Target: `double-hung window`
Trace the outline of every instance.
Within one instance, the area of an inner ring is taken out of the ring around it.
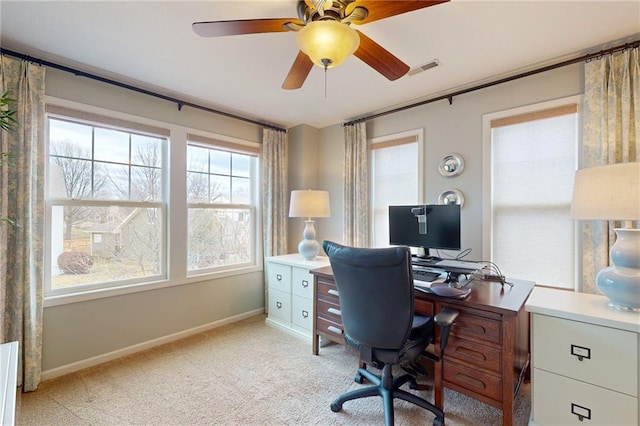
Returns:
[[[187,235],[187,274],[193,275],[228,269],[234,269],[255,265],[257,256],[256,232],[257,222],[256,202],[257,198],[257,157],[260,151],[257,147],[239,142],[220,140],[189,134],[187,149],[187,174],[186,185],[188,218]]]
[[[485,257],[496,263],[505,276],[532,280],[540,284],[574,289],[576,277],[576,243],[575,224],[569,217],[574,175],[578,162],[579,96],[565,99],[485,116],[485,159],[489,161],[485,165]]]
[[[169,130],[51,105],[47,107],[48,160],[46,202],[48,226],[47,245],[49,272],[45,281],[47,295],[51,296],[152,281],[166,277],[166,248],[165,155]]]
[[[422,201],[423,183],[423,171],[422,162],[423,154],[422,131],[416,130],[372,139],[370,144],[371,203],[371,239],[373,247],[384,247],[389,245],[388,210],[389,205],[403,205],[418,204]]]

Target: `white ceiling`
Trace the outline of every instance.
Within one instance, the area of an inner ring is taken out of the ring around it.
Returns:
[[[298,51],[294,33],[272,33],[203,39],[192,31],[191,24],[196,21],[297,17],[295,0],[225,1],[22,1],[0,0],[0,43],[3,48],[72,67],[216,109],[286,127],[305,124],[320,128],[389,108],[570,57],[578,56],[640,37],[640,1],[539,1],[505,0],[501,1],[457,0],[356,27],[413,68],[437,58],[439,67],[391,82],[354,56],[326,74],[327,94],[325,98],[324,71],[315,66],[302,88],[290,92],[280,87]]]

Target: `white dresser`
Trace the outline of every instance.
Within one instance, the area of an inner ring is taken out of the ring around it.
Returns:
[[[269,257],[265,259],[267,290],[267,299],[268,315],[266,322],[291,333],[311,340],[313,324],[313,276],[308,271],[330,265],[328,258],[319,256],[314,260],[310,261],[304,260],[300,253],[279,256]]]
[[[640,420],[639,394],[640,390],[640,313],[624,312],[607,307],[608,299],[604,296],[535,287],[526,304],[526,309],[531,313],[532,365],[532,397],[531,424],[536,426],[549,425],[615,425],[636,426]]]

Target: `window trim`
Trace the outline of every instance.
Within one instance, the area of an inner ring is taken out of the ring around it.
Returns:
[[[165,229],[168,247],[165,251],[166,277],[161,279],[119,286],[88,290],[60,295],[44,295],[43,307],[49,307],[161,289],[171,287],[211,281],[263,271],[262,245],[260,241],[262,233],[262,215],[256,215],[256,226],[254,238],[256,242],[256,262],[251,266],[211,272],[205,274],[186,276],[186,267],[180,267],[186,260],[186,253],[179,253],[180,239],[170,236],[183,234],[186,229],[186,223],[171,218],[177,214],[186,219],[186,197],[182,200],[176,197],[176,190],[170,191],[181,182],[179,172],[186,170],[186,134],[196,134],[213,139],[237,144],[259,152],[256,162],[255,203],[255,212],[261,212],[261,199],[259,191],[261,187],[261,143],[218,134],[171,123],[148,118],[129,113],[104,108],[51,96],[45,96],[45,103],[48,108],[54,106],[112,118],[117,121],[139,123],[147,128],[166,129],[171,133],[164,148],[165,167],[171,167],[165,186],[166,219],[167,223]],[[48,212],[45,217],[45,229],[51,229],[51,216]],[[46,134],[44,154],[48,160],[49,152],[48,135]],[[45,260],[51,256],[50,244],[46,243],[44,256]],[[147,135],[150,133],[139,128],[137,133]],[[48,161],[45,161],[45,173],[48,173]],[[50,267],[50,263],[45,263],[44,267]],[[49,235],[45,235],[45,240],[49,239]],[[158,135],[151,131],[151,136]],[[180,169],[181,161],[185,162]],[[45,212],[49,211],[47,206]]]
[[[482,187],[482,259],[491,259],[493,232],[492,155],[492,128],[568,114],[577,113],[578,117],[576,152],[576,169],[580,169],[582,162],[582,136],[581,115],[584,95],[575,95],[503,110],[482,115],[482,162],[483,166]],[[580,254],[582,241],[577,223],[573,223],[576,228],[574,245],[575,265],[574,275],[577,282],[581,275],[582,263]]]

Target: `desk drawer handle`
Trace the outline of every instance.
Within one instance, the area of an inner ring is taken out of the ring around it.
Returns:
[[[486,389],[486,384],[481,381],[471,377],[465,374],[457,373],[456,377],[460,382],[465,383],[478,389],[482,390]]]
[[[302,280],[302,286],[303,288],[307,288],[309,285],[309,284],[308,280]]]
[[[583,361],[583,359],[590,359],[590,348],[583,347],[576,345],[571,344],[571,355],[575,356],[577,357],[579,361]]]
[[[339,296],[339,294],[337,290],[333,289],[329,289],[328,292],[328,294],[333,295],[337,297]]]
[[[276,274],[276,280],[278,281],[282,281],[282,275],[280,274]]]
[[[342,335],[342,331],[338,328],[333,326],[329,326],[328,325],[327,330],[336,334]]]
[[[302,317],[304,318],[308,318],[309,316],[309,312],[305,310],[302,310]]]
[[[458,347],[454,348],[456,353],[460,353],[470,358],[473,358],[479,361],[487,361],[487,360],[485,355],[481,353],[468,348],[458,346]]]
[[[588,408],[580,406],[576,404],[572,403],[571,406],[571,413],[577,416],[579,420],[579,421],[583,421],[585,419],[590,420],[591,418],[591,410]]]
[[[276,301],[276,305],[277,309],[281,309],[282,307],[282,303],[278,301],[277,303]]]
[[[327,312],[336,315],[341,316],[341,311],[337,309],[331,307],[327,309]]]

